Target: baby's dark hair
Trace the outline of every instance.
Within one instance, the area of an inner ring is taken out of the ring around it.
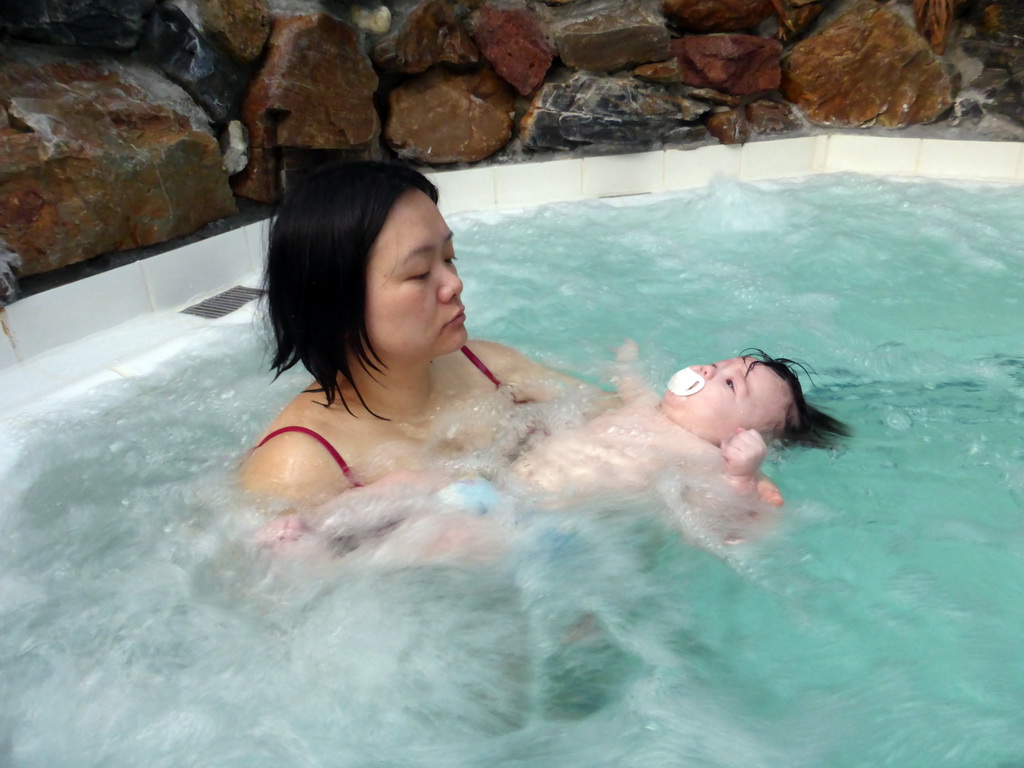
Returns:
[[[778,437],[784,444],[814,447],[832,447],[839,443],[840,438],[851,436],[851,430],[847,425],[806,402],[796,369],[800,369],[809,377],[811,373],[803,363],[786,358],[773,358],[760,349],[753,348],[743,351],[742,356],[756,358],[749,366],[763,365],[775,372],[790,388],[794,401],[794,407],[787,418],[783,433]]]

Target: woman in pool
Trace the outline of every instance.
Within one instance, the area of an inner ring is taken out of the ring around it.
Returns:
[[[422,174],[401,165],[376,162],[356,162],[325,166],[311,172],[282,197],[271,225],[266,275],[268,311],[276,345],[272,366],[278,375],[301,362],[315,381],[278,414],[241,468],[241,481],[246,490],[297,503],[314,503],[406,470],[419,471],[440,454],[455,456],[489,447],[518,404],[549,399],[578,385],[500,344],[469,339],[451,232],[437,208],[438,191]]]

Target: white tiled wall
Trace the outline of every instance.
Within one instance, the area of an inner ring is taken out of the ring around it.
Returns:
[[[742,154],[740,178],[749,181],[802,177],[821,172],[819,142],[825,137],[801,137],[757,142],[744,145]]]
[[[655,152],[601,157],[584,158],[582,162],[582,188],[584,198],[606,197],[659,192],[664,189],[664,153],[660,151]]]
[[[1,370],[17,363],[18,359],[16,355],[11,341],[6,332],[0,332],[0,369]],[[0,331],[6,326],[6,314],[3,309],[0,309]]]
[[[561,202],[575,201],[583,198],[583,161],[579,159],[561,159],[542,162],[498,166],[494,168],[496,208],[514,208]]]
[[[664,156],[664,184],[666,190],[680,190],[704,187],[715,177],[739,179],[740,175],[743,147],[719,145],[690,150],[666,150]]]
[[[139,262],[149,293],[151,308],[156,311],[176,308],[186,305],[220,287],[232,285],[240,276],[252,271],[252,267],[246,235],[243,229],[239,228],[162,254],[156,255]]]
[[[431,181],[438,187],[440,198],[440,211],[446,215],[471,210],[484,210],[493,208],[495,204],[495,186],[494,169],[490,167],[452,171],[447,171],[428,174]]]
[[[856,172],[868,174],[906,176],[914,175],[917,169],[920,155],[921,139],[892,138],[869,136],[836,135],[828,138],[828,148],[825,172]]]
[[[965,141],[931,140],[921,140],[917,175],[936,178],[999,181],[1012,181],[1016,179],[1024,145],[1016,143],[1003,143],[976,141],[972,142]]]
[[[129,319],[150,311],[151,307],[140,263],[133,263],[16,301],[6,308],[7,325],[18,359],[25,360],[37,356],[55,347],[112,327]]]

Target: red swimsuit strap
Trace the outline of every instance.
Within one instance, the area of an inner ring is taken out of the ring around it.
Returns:
[[[362,484],[355,480],[352,476],[351,470],[340,454],[328,440],[318,433],[310,429],[299,426],[287,426],[271,432],[265,437],[255,446],[254,450],[260,448],[269,440],[281,434],[291,432],[298,432],[309,436],[317,440],[329,453],[339,466],[346,477],[352,482],[355,487],[362,487]]]
[[[260,448],[269,440],[283,433],[294,432],[305,434],[315,439],[326,449],[348,479],[352,482],[355,487],[362,487],[362,484],[355,480],[352,476],[351,470],[340,454],[329,441],[317,432],[301,426],[286,426],[272,432],[265,436],[253,450]],[[468,348],[468,347],[462,346],[461,351],[496,387],[500,387],[501,383],[479,358]]]
[[[461,350],[466,357],[497,387],[501,387],[501,383],[479,358],[466,346],[462,346]]]

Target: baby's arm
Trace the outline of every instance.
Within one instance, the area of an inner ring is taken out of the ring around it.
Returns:
[[[730,485],[741,495],[755,495],[762,501],[773,506],[782,506],[783,498],[777,486],[768,478],[758,471],[767,454],[767,446],[762,436],[755,430],[737,429],[736,433],[722,443],[721,452],[725,465],[725,476]]]
[[[639,355],[638,345],[631,339],[626,339],[616,351],[616,359],[612,376],[612,381],[616,387],[616,391],[623,403],[630,403],[636,401],[645,396],[651,398],[657,396],[645,380],[637,373],[635,365]]]

